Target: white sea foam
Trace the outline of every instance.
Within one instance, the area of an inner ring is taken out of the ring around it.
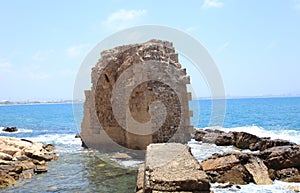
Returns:
[[[271,193],[269,192],[276,193],[294,193],[294,191],[290,190],[290,188],[295,187],[296,187],[300,188],[300,183],[289,183],[277,181],[276,182],[275,180],[273,185],[257,185],[252,183],[247,185],[239,185],[240,189],[239,189],[235,186],[228,188],[216,188],[216,186],[220,184],[216,183],[212,184],[212,190],[216,193],[238,192],[241,193],[250,193],[248,192],[255,193]]]
[[[300,131],[294,130],[283,129],[279,130],[280,129],[274,130],[267,130],[262,127],[254,126],[245,126],[241,127],[226,128],[220,127],[208,127],[203,129],[205,129],[209,128],[210,129],[216,129],[228,132],[230,131],[234,131],[241,132],[241,131],[250,133],[256,135],[260,137],[269,137],[272,139],[281,139],[288,140],[292,142],[294,142],[298,144],[300,143]]]
[[[137,168],[139,164],[143,163],[143,161],[141,160],[117,160],[118,163],[122,166],[126,168]]]
[[[45,134],[47,135],[42,135],[35,137],[27,138],[29,139],[36,142],[46,143],[50,143],[56,145],[79,145],[81,144],[81,140],[79,138],[75,138],[75,134]]]

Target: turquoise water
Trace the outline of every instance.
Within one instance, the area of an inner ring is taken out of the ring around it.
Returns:
[[[80,140],[73,138],[79,131],[74,120],[72,104],[41,104],[37,105],[22,105],[0,106],[0,126],[15,126],[21,129],[16,133],[8,133],[0,132],[0,135],[7,136],[27,138],[38,142],[51,143],[55,145],[60,156],[59,161],[50,162],[47,173],[35,176],[31,179],[23,180],[16,186],[0,190],[0,192],[80,192],[127,193],[134,192],[135,184],[135,171],[128,167],[116,167],[104,161],[107,158],[105,156],[89,152],[82,149]],[[295,142],[300,143],[300,97],[292,98],[275,98],[235,99],[228,99],[226,102],[226,112],[223,125],[219,125],[221,129],[229,131],[230,130],[245,131],[253,133],[260,136],[269,136],[273,138],[284,138]],[[199,110],[199,114],[195,113],[191,121],[195,127],[202,128],[210,126],[211,104],[211,100],[200,100],[189,103],[195,111]],[[76,104],[77,115],[82,116],[82,104]],[[264,192],[276,191],[274,187]],[[250,188],[254,190],[256,188],[250,185]]]

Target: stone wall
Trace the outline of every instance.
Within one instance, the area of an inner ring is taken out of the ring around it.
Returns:
[[[151,40],[141,44],[121,46],[108,50],[103,51],[97,64],[92,69],[92,85],[91,90],[85,91],[84,116],[82,123],[81,137],[87,146],[102,150],[103,147],[112,147],[116,144],[127,148],[139,150],[144,149],[151,143],[172,142],[177,142],[186,143],[190,138],[191,129],[190,122],[190,117],[192,114],[189,110],[189,100],[191,100],[191,94],[187,92],[186,84],[190,83],[189,76],[186,75],[186,70],[182,69],[178,60],[178,56],[171,42],[156,40]]]

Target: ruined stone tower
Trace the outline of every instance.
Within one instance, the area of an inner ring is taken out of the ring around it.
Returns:
[[[111,148],[117,144],[122,147],[138,150],[145,149],[148,144],[152,143],[175,142],[186,143],[190,138],[190,117],[192,114],[189,110],[189,100],[191,100],[191,94],[187,92],[186,84],[190,83],[189,77],[181,66],[178,60],[178,56],[171,42],[158,40],[151,40],[144,43],[121,46],[108,50],[103,51],[97,64],[92,69],[92,85],[91,90],[85,91],[86,99],[84,105],[84,117],[82,123],[81,137],[88,147],[90,147],[102,150]]]

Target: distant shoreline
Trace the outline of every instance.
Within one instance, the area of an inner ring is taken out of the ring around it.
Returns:
[[[69,102],[65,101],[64,103],[64,101],[58,102],[12,102],[8,101],[10,102],[4,102],[6,103],[0,102],[0,106],[5,106],[20,105],[36,105],[51,104],[81,104],[84,102],[82,101],[73,101]]]
[[[49,104],[83,104],[84,102],[84,100],[73,100],[53,101],[30,101],[26,102],[18,101],[10,101],[4,100],[6,101],[0,101],[0,106],[19,105],[30,105]],[[220,100],[242,99],[260,99],[279,98],[299,98],[300,96],[300,95],[290,96],[275,96],[269,95],[271,96],[239,96],[233,97],[235,96],[229,96],[225,98],[217,98],[212,100]],[[200,98],[192,99],[193,100],[211,100],[213,99],[210,97],[198,97]]]

